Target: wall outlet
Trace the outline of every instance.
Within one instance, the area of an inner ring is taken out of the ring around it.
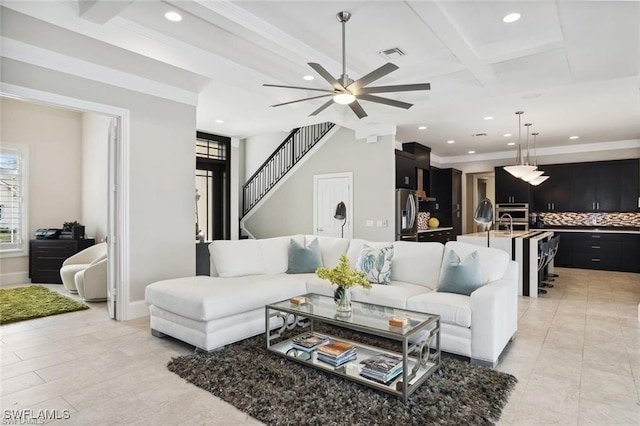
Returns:
[[[389,220],[383,219],[382,222],[382,227],[386,227],[385,228],[389,226],[388,221]]]
[[[383,227],[383,221],[381,220],[377,220],[376,222],[376,226],[379,227]]]
[[[372,220],[366,220],[365,222],[365,226],[368,227],[373,227],[374,225],[374,221]]]

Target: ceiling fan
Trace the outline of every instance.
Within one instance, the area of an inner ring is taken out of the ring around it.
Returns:
[[[342,25],[342,74],[339,79],[334,78],[324,67],[317,63],[308,63],[317,73],[330,83],[333,89],[325,89],[269,84],[263,84],[263,86],[315,91],[326,92],[326,94],[277,104],[270,106],[275,107],[331,96],[332,98],[310,114],[310,116],[315,116],[330,106],[334,103],[348,105],[355,114],[361,119],[368,116],[358,101],[363,100],[405,109],[409,109],[413,104],[373,95],[375,93],[380,93],[402,91],[409,91],[430,90],[430,83],[383,86],[365,87],[369,84],[395,71],[398,67],[391,63],[387,63],[355,81],[346,74],[346,54],[345,25],[351,16],[351,12],[341,11],[336,15],[338,20]]]

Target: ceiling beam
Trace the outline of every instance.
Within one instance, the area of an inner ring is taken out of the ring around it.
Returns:
[[[133,0],[121,0],[117,1],[109,0],[78,0],[79,16],[84,19],[100,25],[104,24],[116,16],[133,2]]]

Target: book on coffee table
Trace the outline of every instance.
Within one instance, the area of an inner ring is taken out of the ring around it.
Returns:
[[[312,333],[305,333],[292,338],[292,345],[294,348],[302,350],[307,352],[311,352],[324,345],[328,344],[330,341],[329,339],[323,336]]]
[[[403,370],[403,362],[401,357],[389,354],[380,353],[362,361],[363,367],[361,371],[362,376],[384,383],[388,383],[400,374]]]
[[[340,341],[331,341],[331,342],[318,348],[317,352],[318,354],[318,360],[325,362],[335,367],[337,367],[357,359],[357,349],[355,345]]]

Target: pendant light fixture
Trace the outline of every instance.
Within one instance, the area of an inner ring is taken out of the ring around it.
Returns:
[[[542,171],[540,175],[528,181],[530,185],[536,186],[547,180],[550,176],[544,176]],[[535,157],[534,164],[537,168],[537,148],[536,143],[537,135],[540,133],[535,132],[533,133],[532,133],[534,140],[534,151]]]
[[[514,114],[518,115],[518,148],[516,160],[516,164],[512,166],[506,166],[502,168],[515,177],[520,178],[536,170],[536,166],[529,165],[528,160],[529,153],[528,152],[528,145],[527,148],[527,162],[525,163],[522,156],[521,145],[521,115],[525,112],[521,111],[518,111]]]
[[[520,177],[523,181],[528,182],[540,176],[545,172],[537,170],[537,153],[536,158],[534,163],[531,165],[536,168],[531,172],[524,175]],[[529,137],[529,133],[532,123],[525,123],[525,127],[527,128],[527,155],[526,159],[525,164],[530,165]],[[535,136],[537,136],[537,133],[534,133],[534,152],[535,150]]]

